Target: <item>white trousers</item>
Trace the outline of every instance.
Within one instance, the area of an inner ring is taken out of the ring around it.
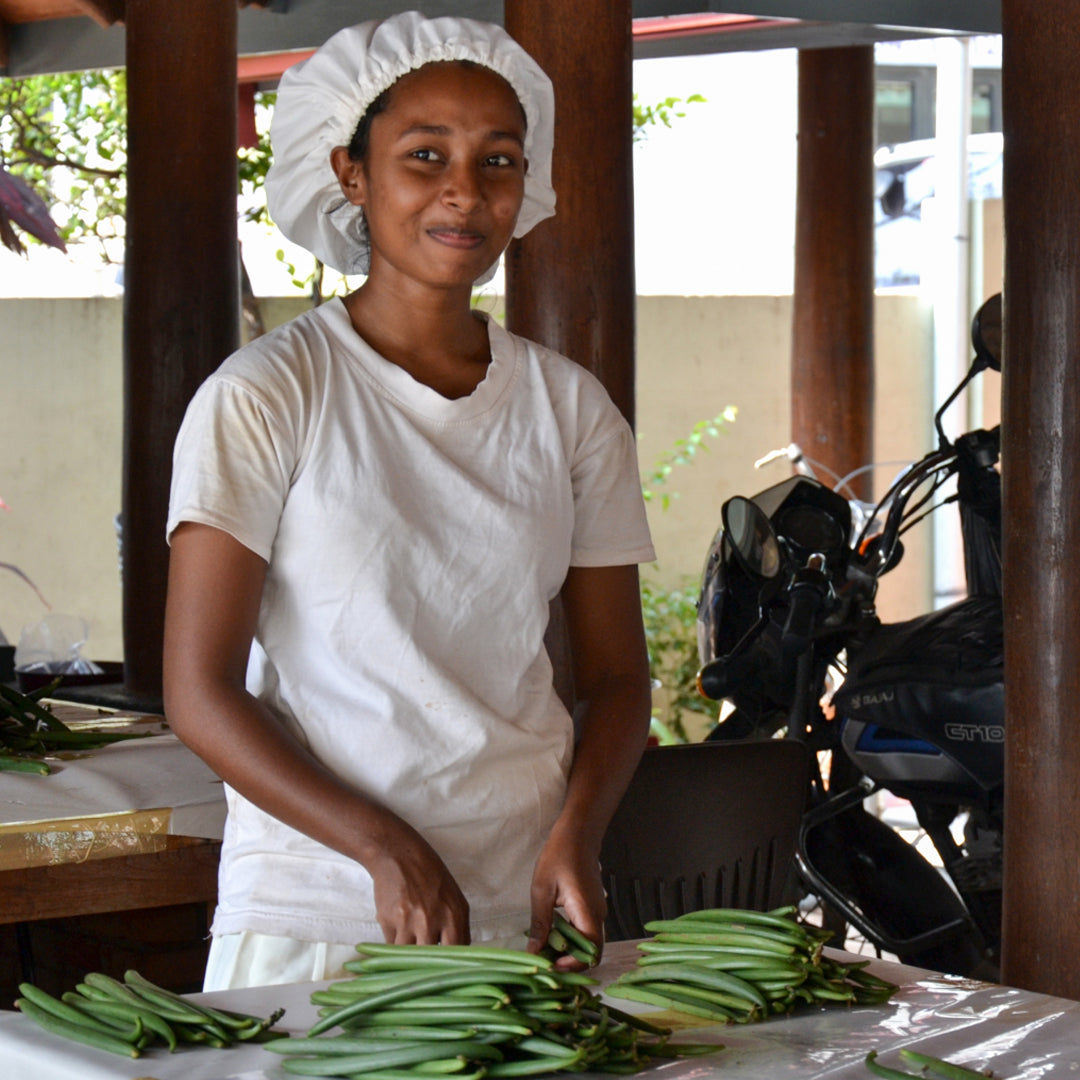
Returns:
[[[315,982],[352,976],[343,966],[346,961],[358,957],[353,945],[303,942],[288,938],[245,931],[237,933],[214,936],[211,942],[205,975],[203,990],[210,991],[303,982]],[[484,941],[485,946],[525,950],[528,935],[521,933],[509,938]]]

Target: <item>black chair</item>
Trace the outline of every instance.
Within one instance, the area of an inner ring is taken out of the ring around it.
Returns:
[[[609,911],[605,929],[608,941],[647,937],[644,924],[652,919],[672,918],[689,911],[723,906],[766,911],[782,904],[792,868],[799,825],[807,798],[810,758],[807,746],[796,741],[774,739],[765,741],[696,743],[647,749],[604,838],[600,860]]]

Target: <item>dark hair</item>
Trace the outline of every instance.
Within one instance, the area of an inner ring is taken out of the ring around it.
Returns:
[[[391,87],[386,88],[371,102],[358,122],[349,142],[347,149],[350,160],[357,162],[363,161],[367,155],[371,124],[375,117],[386,110],[389,104]]]
[[[371,125],[375,117],[386,110],[389,106],[391,92],[396,84],[396,81],[383,90],[369,105],[359,120],[350,139],[347,149],[350,160],[360,162],[365,159],[369,142]],[[485,66],[474,61],[463,58],[452,62],[467,68],[477,68]],[[524,120],[526,117],[524,107],[519,100],[518,104]]]

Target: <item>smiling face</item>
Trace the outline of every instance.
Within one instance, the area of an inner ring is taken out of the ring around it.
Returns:
[[[495,263],[511,238],[522,205],[526,164],[523,151],[525,124],[522,108],[512,88],[498,75],[485,67],[457,62],[431,63],[401,78],[391,89],[387,106],[372,119],[363,160],[354,162],[342,147],[334,151],[333,163],[347,198],[364,207],[371,243],[371,280],[398,278],[402,285],[409,281],[435,288],[467,288]]]

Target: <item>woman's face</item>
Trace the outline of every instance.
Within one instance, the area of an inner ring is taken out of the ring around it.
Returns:
[[[410,73],[393,86],[387,108],[372,119],[367,152],[362,163],[350,162],[344,152],[335,151],[334,164],[348,198],[364,207],[371,243],[371,276],[391,273],[436,288],[470,287],[498,258],[510,240],[522,204],[526,166],[523,150],[525,119],[515,92],[501,77],[487,68],[447,62],[430,64]]]

